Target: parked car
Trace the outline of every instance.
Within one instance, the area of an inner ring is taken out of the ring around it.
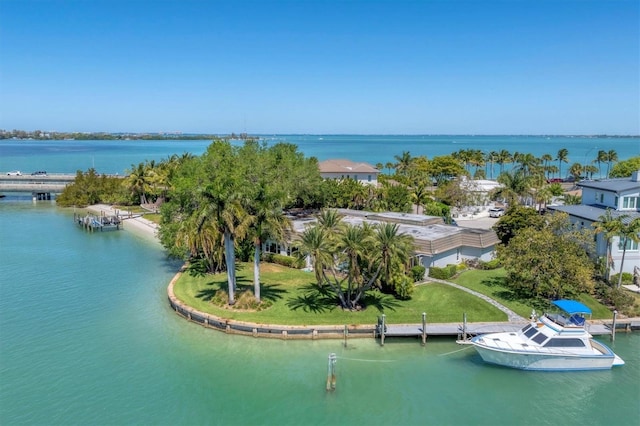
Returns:
[[[6,174],[9,176],[20,176],[22,175],[20,171],[11,171]]]
[[[498,218],[503,216],[505,211],[504,208],[490,208],[489,211],[489,216],[492,218]]]
[[[30,174],[33,176],[47,176],[47,172],[45,171],[36,171]]]

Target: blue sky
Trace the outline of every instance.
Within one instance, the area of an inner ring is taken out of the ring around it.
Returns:
[[[640,3],[636,0],[543,0],[461,1],[452,0],[328,1],[64,0],[0,0],[0,128],[33,130],[139,132],[148,131],[281,133],[427,134],[640,134]]]

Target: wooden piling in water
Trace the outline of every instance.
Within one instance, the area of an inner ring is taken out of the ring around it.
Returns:
[[[426,329],[426,314],[424,311],[422,314],[422,344],[423,346],[426,345],[426,336],[427,338]]]
[[[611,334],[611,340],[612,342],[615,341],[616,324],[617,314],[617,310],[614,310],[613,313],[613,320]]]

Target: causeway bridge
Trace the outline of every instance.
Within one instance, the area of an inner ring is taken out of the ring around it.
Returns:
[[[11,193],[31,193],[34,200],[52,200],[52,194],[60,194],[67,185],[73,182],[76,176],[75,174],[51,173],[44,175],[23,175],[17,176],[4,174],[0,175],[0,194]]]

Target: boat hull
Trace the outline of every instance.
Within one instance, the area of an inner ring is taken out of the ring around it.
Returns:
[[[602,370],[611,369],[616,355],[596,355],[592,356],[584,355],[556,354],[549,354],[503,351],[474,344],[476,350],[485,362],[507,367],[525,370],[554,371],[585,370]]]

